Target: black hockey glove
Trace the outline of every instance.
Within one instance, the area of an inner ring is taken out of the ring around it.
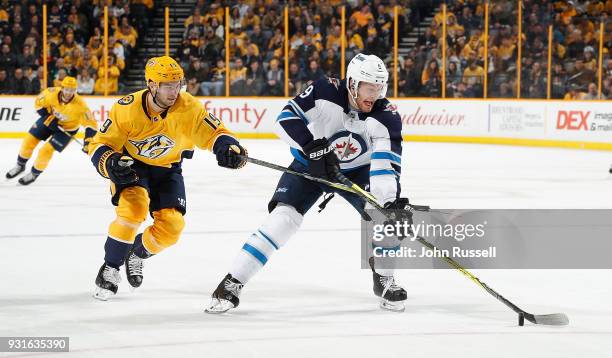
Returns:
[[[130,168],[134,161],[131,157],[124,155],[115,152],[109,156],[106,160],[105,165],[106,171],[110,180],[118,185],[123,185],[130,184],[134,183],[138,181],[138,177],[134,169]]]
[[[385,225],[392,224],[390,225],[395,225],[395,222],[407,223],[407,225],[411,225],[413,222],[413,214],[410,209],[409,202],[408,198],[397,198],[395,201],[386,203],[384,206],[385,211],[389,214],[389,219],[385,223]],[[397,237],[401,240],[406,237]],[[413,235],[411,228],[410,230],[410,235]]]
[[[302,148],[308,160],[308,171],[310,175],[332,181],[337,181],[337,175],[340,171],[338,158],[333,148],[325,137],[317,139],[307,144]]]
[[[232,169],[239,169],[245,166],[247,161],[239,156],[248,156],[248,151],[237,142],[233,143],[228,142],[220,145],[216,153],[216,158],[219,166]]]

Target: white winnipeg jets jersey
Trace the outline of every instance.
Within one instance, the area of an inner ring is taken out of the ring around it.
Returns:
[[[302,149],[307,143],[325,136],[333,146],[340,162],[340,167],[343,172],[370,167],[370,189],[381,204],[395,200],[399,195],[399,178],[401,171],[401,153],[402,149],[401,120],[394,106],[386,99],[377,100],[371,112],[365,113],[352,110],[349,103],[345,81],[332,78],[323,78],[316,81],[288,103],[278,117],[275,126],[277,134],[291,146],[291,151],[295,159],[307,166],[307,161]]]

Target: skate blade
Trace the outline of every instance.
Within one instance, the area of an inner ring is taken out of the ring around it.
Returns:
[[[205,312],[211,314],[221,314],[226,312],[233,308],[234,308],[234,306],[230,301],[222,299],[213,298],[211,301],[210,305],[205,309]]]
[[[97,286],[92,296],[96,299],[102,301],[107,301],[110,296],[114,295],[114,293],[112,291],[98,287]]]
[[[396,312],[403,312],[405,309],[405,305],[403,301],[394,302],[384,299],[380,299],[380,308],[386,310]]]

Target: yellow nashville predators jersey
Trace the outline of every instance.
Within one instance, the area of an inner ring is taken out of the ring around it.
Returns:
[[[71,131],[78,130],[81,125],[87,128],[97,129],[97,125],[88,106],[82,97],[75,93],[72,99],[66,103],[60,100],[60,87],[50,87],[41,92],[35,101],[35,106],[37,110],[44,108],[49,112],[50,116],[45,120],[45,124],[50,124],[56,117],[58,120],[58,125],[62,127],[65,131]]]
[[[175,104],[167,110],[157,115],[151,116],[146,101],[148,90],[142,90],[125,96],[112,106],[109,117],[102,125],[90,144],[90,155],[94,155],[101,146],[107,146],[116,152],[126,152],[133,158],[149,165],[165,167],[169,167],[185,158],[191,158],[195,146],[201,149],[211,150],[217,138],[222,135],[234,136],[223,124],[219,119],[205,109],[201,102],[188,93],[181,91]]]

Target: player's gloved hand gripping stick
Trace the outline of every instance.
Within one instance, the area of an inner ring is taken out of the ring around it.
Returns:
[[[392,220],[397,220],[392,210],[402,210],[407,209],[411,211],[428,211],[430,207],[413,205],[406,202],[398,202],[386,208],[382,207],[371,194],[363,189],[340,173],[337,174],[338,183],[304,173],[297,172],[281,166],[246,156],[242,156],[243,160],[259,165],[291,174],[303,177],[310,180],[327,185],[333,188],[346,191],[357,194],[365,201],[388,218]],[[535,324],[559,326],[569,324],[569,319],[565,314],[560,313],[541,315],[534,315],[523,310],[498,293],[473,274],[463,267],[456,261],[448,257],[440,257],[452,267],[456,269],[501,302],[518,314],[519,325],[523,327],[525,319]],[[437,249],[434,245],[418,235],[415,240],[431,250]]]

